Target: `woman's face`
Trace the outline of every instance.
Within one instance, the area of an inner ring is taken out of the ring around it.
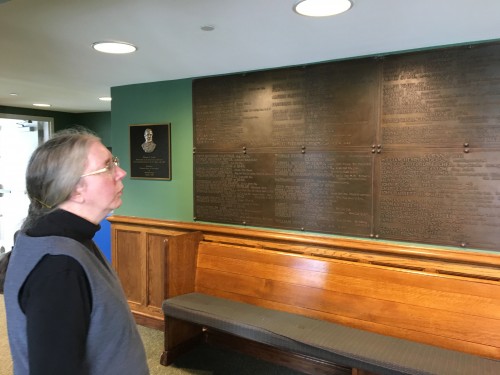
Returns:
[[[113,210],[121,206],[122,202],[121,198],[123,189],[122,179],[126,176],[126,172],[121,168],[112,163],[113,156],[105,146],[99,142],[93,142],[90,147],[87,159],[87,164],[83,174],[91,173],[109,166],[108,170],[96,174],[84,176],[79,187],[80,193],[83,199],[82,209],[85,213],[85,217],[89,220],[97,224],[107,216]]]

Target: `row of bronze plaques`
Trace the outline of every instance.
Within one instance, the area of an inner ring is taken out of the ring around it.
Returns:
[[[500,44],[483,44],[470,47],[459,47],[369,59],[362,59],[195,80],[193,84],[195,212],[197,220],[407,241],[495,250],[500,242],[500,173]]]

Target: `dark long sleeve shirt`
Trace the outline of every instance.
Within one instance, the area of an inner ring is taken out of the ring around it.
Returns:
[[[30,375],[41,374],[78,374],[85,356],[86,339],[89,327],[92,308],[92,296],[88,279],[81,265],[73,257],[62,255],[46,255],[33,270],[25,282],[19,294],[19,303],[27,318],[28,352],[31,371]],[[100,227],[64,210],[57,210],[48,215],[27,231],[27,235],[32,237],[55,236],[69,237],[83,244],[108,267],[107,262],[96,249],[92,239]]]

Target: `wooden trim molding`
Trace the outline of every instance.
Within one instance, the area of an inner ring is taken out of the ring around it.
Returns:
[[[500,281],[500,254],[486,252],[445,249],[426,245],[393,243],[376,239],[336,238],[320,235],[288,233],[283,231],[235,227],[225,225],[172,221],[166,220],[114,215],[107,219],[113,224],[121,224],[143,226],[151,229],[172,230],[190,232],[198,231],[202,233],[203,240],[246,246],[301,253],[321,257],[328,257],[353,262],[376,264],[389,267],[424,271],[428,273],[446,274],[461,277]]]

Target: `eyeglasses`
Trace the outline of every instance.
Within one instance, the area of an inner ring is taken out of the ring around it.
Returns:
[[[105,167],[98,170],[81,175],[80,177],[85,177],[99,174],[107,172],[113,172],[115,168],[115,167],[119,167],[119,161],[118,157],[112,157],[111,161],[109,161]]]

